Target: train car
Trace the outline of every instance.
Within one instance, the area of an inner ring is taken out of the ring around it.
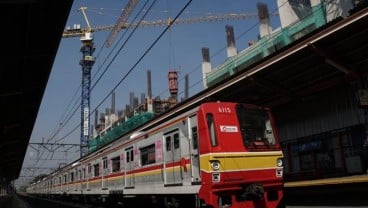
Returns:
[[[149,204],[153,207],[210,207],[214,208],[237,207],[277,207],[283,197],[283,173],[282,154],[275,122],[269,109],[253,105],[227,102],[208,102],[188,110],[172,114],[163,118],[158,117],[132,132],[94,152],[54,172],[38,183],[29,187],[29,193],[55,197],[59,196],[102,201],[107,203],[118,204],[127,207]]]

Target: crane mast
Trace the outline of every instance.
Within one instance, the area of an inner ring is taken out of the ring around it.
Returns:
[[[80,9],[82,12],[84,17],[87,24],[87,28],[84,33],[84,35],[80,38],[82,45],[80,51],[82,54],[82,58],[79,63],[82,68],[82,84],[81,107],[81,127],[80,144],[81,142],[80,151],[80,155],[81,157],[88,154],[88,148],[90,133],[90,121],[89,117],[90,111],[90,97],[91,75],[91,71],[93,64],[94,66],[95,60],[93,54],[95,50],[93,39],[93,35],[91,29],[91,27],[85,12],[86,7],[81,7]]]

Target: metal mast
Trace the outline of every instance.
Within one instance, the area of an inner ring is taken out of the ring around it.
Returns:
[[[82,67],[82,83],[81,106],[81,136],[80,141],[81,145],[80,150],[80,156],[82,157],[88,153],[88,148],[90,132],[90,121],[89,117],[90,111],[90,97],[91,75],[91,69],[94,64],[95,60],[92,55],[95,50],[93,41],[93,37],[92,30],[85,12],[86,7],[81,7],[80,9],[82,12],[84,17],[87,24],[87,29],[83,36],[80,38],[82,45],[80,50],[82,54],[82,59],[80,60],[80,64]]]

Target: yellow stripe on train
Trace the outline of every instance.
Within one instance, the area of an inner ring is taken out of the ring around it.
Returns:
[[[276,168],[277,166],[276,162],[278,158],[282,158],[283,156],[282,151],[269,151],[267,152],[236,152],[228,153],[230,152],[224,153],[211,153],[203,155],[202,154],[200,158],[201,170],[207,172],[211,172],[214,170],[211,166],[212,161],[220,161],[220,168],[217,172],[239,171],[246,170],[255,170]]]

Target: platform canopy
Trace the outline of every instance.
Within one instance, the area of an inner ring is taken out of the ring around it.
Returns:
[[[28,144],[46,86],[62,35],[73,1],[71,0],[54,1],[46,0],[0,0],[1,49],[0,56],[0,128],[0,177],[2,184],[18,178],[20,173]]]

